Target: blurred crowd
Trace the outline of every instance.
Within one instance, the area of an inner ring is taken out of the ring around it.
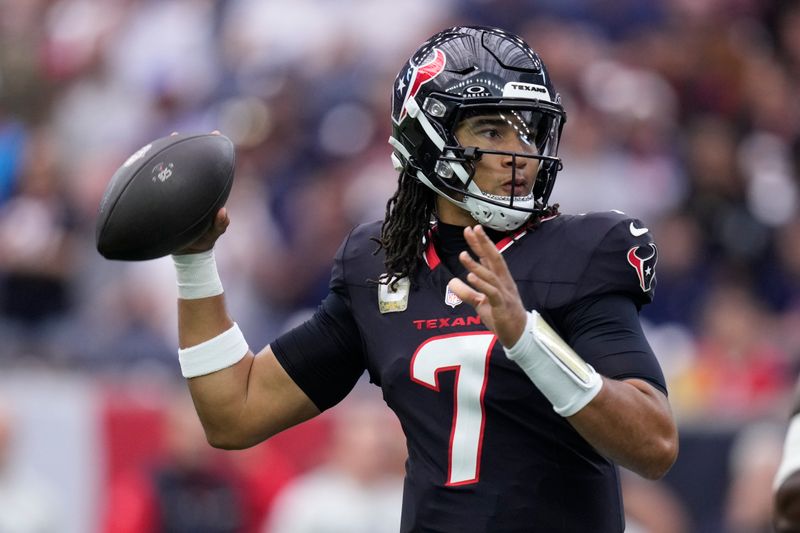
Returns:
[[[228,206],[233,222],[216,253],[231,310],[253,347],[260,347],[310,313],[325,294],[332,256],[346,232],[355,224],[380,219],[397,179],[388,158],[390,88],[400,67],[419,42],[444,27],[461,23],[496,25],[519,33],[544,57],[568,114],[561,149],[564,166],[551,198],[567,213],[617,209],[640,218],[654,233],[659,250],[656,302],[642,310],[647,333],[667,374],[672,404],[692,450],[725,435],[719,509],[708,530],[765,531],[769,503],[749,496],[769,489],[770,453],[779,443],[800,360],[800,1],[777,0],[291,0],[0,0],[0,367],[6,372],[30,368],[110,380],[139,376],[181,386],[177,358],[174,275],[168,259],[133,264],[106,262],[94,250],[94,220],[101,195],[116,167],[143,144],[172,132],[222,131],[237,144],[236,180]],[[678,463],[674,488],[692,513],[693,500],[680,492],[693,473]]]

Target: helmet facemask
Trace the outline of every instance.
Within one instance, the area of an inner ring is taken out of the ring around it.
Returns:
[[[561,115],[544,110],[539,104],[528,101],[516,102],[506,100],[502,102],[474,103],[459,106],[449,138],[456,143],[446,145],[434,168],[435,176],[431,179],[440,194],[469,212],[478,223],[504,232],[516,229],[526,222],[532,214],[540,213],[546,206],[554,174],[562,166],[556,155],[561,125]]]

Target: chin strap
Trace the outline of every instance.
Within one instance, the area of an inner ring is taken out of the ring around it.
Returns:
[[[481,224],[496,230],[503,231],[512,231],[517,229],[525,223],[531,216],[530,212],[497,206],[490,203],[481,201],[473,197],[465,196],[464,203],[473,218]],[[535,206],[532,198],[520,202],[524,208],[531,209]],[[480,196],[486,195],[476,186],[474,188]]]

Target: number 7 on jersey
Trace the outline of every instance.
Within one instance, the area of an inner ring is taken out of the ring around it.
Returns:
[[[413,381],[439,393],[438,373],[445,371],[455,371],[453,416],[448,455],[448,486],[468,484],[478,482],[485,417],[483,401],[487,383],[490,357],[496,338],[492,332],[471,332],[434,337],[421,344],[411,359],[410,376]]]

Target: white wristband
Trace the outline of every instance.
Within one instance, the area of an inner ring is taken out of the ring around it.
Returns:
[[[186,378],[196,377],[206,375],[231,366],[240,361],[249,352],[249,347],[238,325],[235,323],[231,328],[215,337],[197,345],[179,350],[178,352],[182,375]]]
[[[787,432],[784,445],[782,459],[773,483],[773,488],[776,492],[780,486],[787,478],[800,469],[800,414],[795,414],[790,421]]]
[[[529,311],[527,322],[522,336],[513,347],[505,349],[506,356],[517,364],[551,403],[558,414],[565,417],[573,415],[583,408],[599,393],[603,384],[602,377],[564,342],[561,338],[546,322],[536,310]]]
[[[217,270],[213,249],[207,251],[193,254],[177,255],[172,256],[176,268],[178,291],[178,298],[183,299],[199,299],[218,295],[223,293],[222,285]]]

